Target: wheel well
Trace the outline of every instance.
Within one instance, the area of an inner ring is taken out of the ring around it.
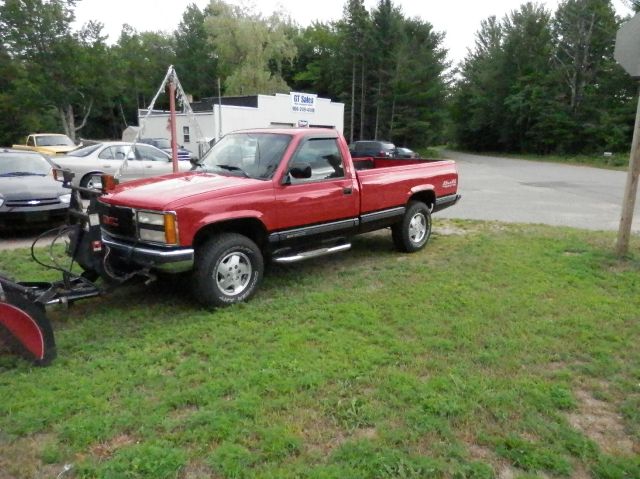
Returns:
[[[267,240],[267,232],[262,222],[257,219],[251,218],[244,218],[225,221],[212,224],[205,226],[198,231],[195,236],[193,242],[193,247],[196,249],[213,236],[225,232],[232,232],[241,234],[249,238],[257,244],[262,250]]]
[[[436,198],[435,192],[432,190],[427,190],[425,191],[421,191],[414,194],[409,198],[409,202],[414,201],[419,201],[425,203],[431,210],[435,206],[435,202]]]
[[[104,174],[100,171],[92,171],[94,172],[89,172],[82,176],[82,177],[79,182],[80,183],[82,183],[87,179],[94,175],[99,175]]]

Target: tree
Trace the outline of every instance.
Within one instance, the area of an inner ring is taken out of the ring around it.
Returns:
[[[372,35],[376,53],[373,67],[375,72],[375,123],[373,135],[375,139],[382,137],[388,137],[391,121],[392,88],[391,83],[398,70],[398,63],[401,59],[399,49],[401,42],[401,23],[402,15],[399,9],[392,4],[391,0],[380,0],[377,6],[372,13]]]
[[[213,0],[207,9],[206,26],[211,44],[216,46],[220,71],[225,78],[225,90],[227,94],[236,94],[245,95],[263,93],[289,92],[289,88],[282,77],[283,63],[292,61],[296,53],[295,46],[286,33],[287,21],[275,13],[266,19],[244,8],[228,4],[221,0]]]
[[[76,97],[74,79],[69,73],[69,69],[73,67],[73,54],[76,50],[77,42],[71,32],[70,25],[74,18],[72,9],[76,1],[52,0],[48,2],[41,0],[7,0],[0,7],[0,31],[2,31],[2,41],[7,47],[7,52],[15,61],[19,62],[25,74],[22,79],[23,88],[36,92],[43,106],[54,107],[59,111],[65,130],[69,131],[68,118],[73,115],[71,106]],[[75,136],[75,127],[70,135]]]
[[[369,35],[370,22],[369,15],[365,7],[363,0],[348,0],[344,7],[343,19],[341,26],[344,31],[343,48],[350,53],[351,61],[351,88],[350,103],[349,126],[349,134],[350,142],[353,142],[355,125],[356,85],[360,83],[361,92],[360,99],[361,108],[360,111],[361,120],[360,129],[360,137],[362,140],[362,132],[364,121],[364,97],[365,87],[364,83],[365,73],[365,43]],[[357,70],[358,62],[360,65],[360,82],[358,82]]]
[[[195,4],[189,4],[183,15],[182,20],[174,34],[175,38],[176,70],[180,76],[182,85],[186,92],[199,98],[213,93],[217,75],[217,54],[214,47],[209,41],[205,24],[206,16]]]

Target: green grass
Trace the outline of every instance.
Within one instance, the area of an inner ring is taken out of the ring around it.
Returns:
[[[640,478],[640,347],[640,256],[618,261],[611,254],[614,235],[544,227],[436,220],[435,233],[427,249],[413,255],[394,253],[387,233],[358,237],[350,253],[294,265],[269,269],[260,293],[249,303],[215,311],[199,309],[190,299],[187,284],[124,287],[111,295],[49,312],[56,330],[59,358],[49,368],[35,368],[12,356],[0,354],[0,477],[56,477],[67,462],[74,468],[63,477],[139,478],[496,478],[506,471],[520,478],[567,477],[583,472],[595,479]],[[26,281],[53,277],[28,261],[26,250],[0,254],[0,268]],[[615,422],[612,435],[601,440],[574,424],[585,413]],[[587,393],[594,401],[587,411],[581,398]]]

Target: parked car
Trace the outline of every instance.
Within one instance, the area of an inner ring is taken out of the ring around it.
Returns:
[[[394,158],[410,159],[419,158],[419,154],[410,149],[405,147],[397,147],[394,152],[393,155]]]
[[[376,140],[372,141],[366,140],[368,141],[357,141],[352,144],[350,148],[351,155],[353,158],[368,157],[393,157],[393,153],[397,149],[393,143],[386,141],[380,141]]]
[[[24,144],[16,144],[11,148],[18,150],[36,151],[42,153],[50,155],[56,155],[65,154],[79,147],[67,135],[61,134],[43,133],[41,134],[30,134],[26,139]]]
[[[139,144],[140,143],[148,144],[160,149],[170,155],[172,154],[171,141],[165,138],[143,138],[138,140]],[[179,145],[177,153],[178,155],[178,160],[183,161],[190,161],[192,158],[190,151]]]
[[[71,170],[75,175],[73,182],[74,186],[93,187],[92,178],[96,175],[104,173],[115,175],[121,167],[125,158],[128,158],[126,167],[122,168],[119,180],[124,182],[140,178],[157,176],[173,172],[172,158],[167,153],[153,146],[144,144],[138,144],[134,146],[132,142],[119,142],[115,141],[99,143],[82,148],[60,157],[55,157],[55,162],[65,169]],[[189,162],[179,162],[180,171],[187,171],[192,167]]]
[[[19,224],[28,225],[50,221],[62,220],[68,212],[71,197],[69,189],[62,188],[62,184],[54,179],[52,171],[54,164],[40,153],[10,149],[0,149],[0,225],[13,227]]]
[[[459,200],[457,167],[453,161],[417,159],[394,162],[382,157],[352,160],[345,140],[337,131],[317,128],[247,130],[230,133],[217,142],[194,171],[117,186],[98,199],[102,244],[106,247],[78,263],[88,272],[102,273],[106,258],[99,252],[108,250],[111,271],[146,271],[150,268],[170,272],[191,271],[193,282],[192,290],[199,301],[208,306],[221,306],[246,300],[255,292],[262,278],[265,258],[277,263],[288,263],[347,250],[353,235],[390,227],[395,245],[400,251],[415,252],[426,246],[431,232],[431,214],[453,205]],[[360,163],[370,163],[367,169],[360,169]]]

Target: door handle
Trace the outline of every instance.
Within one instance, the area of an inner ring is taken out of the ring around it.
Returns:
[[[352,187],[346,187],[344,188],[343,189],[343,194],[346,195],[351,195],[353,191]]]
[[[144,167],[148,168],[152,168],[152,165],[147,165]]]

